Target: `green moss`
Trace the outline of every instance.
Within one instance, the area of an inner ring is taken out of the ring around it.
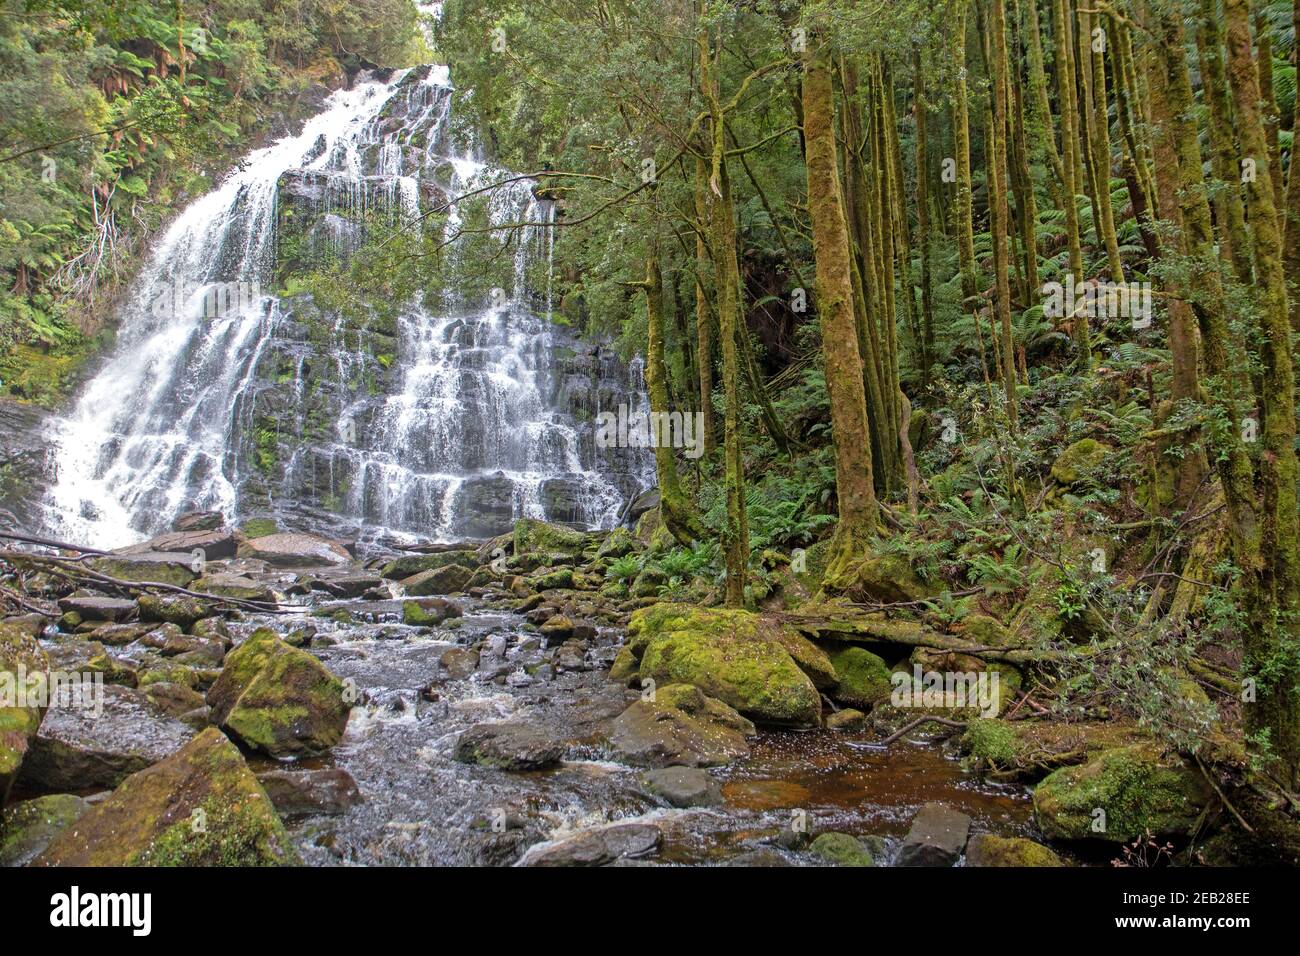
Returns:
[[[269,821],[266,808],[251,800],[232,805],[211,796],[199,806],[202,816],[193,813],[189,819],[178,821],[165,830],[153,843],[136,854],[127,865],[169,867],[218,866],[226,867],[277,866],[289,861],[288,853],[281,848],[288,846],[288,838],[278,817],[272,814]],[[196,829],[195,819],[203,820],[203,829]]]
[[[1053,839],[1096,839],[1112,842],[1129,842],[1149,830],[1159,838],[1184,835],[1197,818],[1207,798],[1204,781],[1178,759],[1165,760],[1156,744],[1140,744],[1106,751],[1084,765],[1062,768],[1047,776],[1034,791],[1034,802],[1038,823],[1044,834]],[[1098,809],[1104,811],[1105,828],[1094,829]]]
[[[810,852],[828,863],[836,866],[867,867],[874,866],[874,860],[868,848],[856,838],[848,834],[833,832],[828,832],[819,835],[809,847]]]
[[[529,518],[524,518],[517,521],[514,530],[514,555],[521,555],[531,552],[541,552],[566,555],[573,557],[580,556],[587,544],[586,535],[564,526]]]
[[[645,644],[641,659],[641,676],[662,683],[690,683],[754,719],[779,724],[819,724],[821,699],[812,682],[780,643],[760,636],[760,615],[736,609],[707,609],[684,605],[659,604],[633,615],[632,642]]]
[[[1017,738],[1010,725],[1001,720],[980,718],[971,721],[968,725],[963,738],[963,746],[971,755],[989,766],[1010,766],[1015,762],[1017,755]]]
[[[278,533],[277,523],[271,518],[252,518],[245,522],[240,530],[249,538],[259,538]]]
[[[1075,485],[1102,466],[1113,452],[1111,448],[1091,438],[1085,438],[1071,445],[1063,451],[1051,468],[1051,477],[1060,484],[1066,486]]]
[[[830,655],[830,661],[835,673],[836,683],[833,695],[837,700],[856,706],[869,706],[878,700],[889,695],[891,688],[890,670],[885,661],[877,655],[860,647],[849,646]]]

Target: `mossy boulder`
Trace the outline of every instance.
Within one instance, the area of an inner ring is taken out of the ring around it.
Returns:
[[[89,563],[96,572],[121,580],[136,582],[157,582],[186,588],[199,576],[195,568],[195,559],[187,553],[159,552],[148,552],[129,555],[116,555],[97,558]]]
[[[213,612],[210,604],[200,599],[177,594],[144,594],[139,597],[138,602],[140,620],[148,622],[173,623],[186,630],[190,629],[199,621],[209,617]]]
[[[516,522],[514,530],[514,554],[518,556],[531,552],[541,552],[561,554],[576,558],[581,555],[587,544],[587,538],[585,534],[565,526],[531,518],[522,518]]]
[[[809,848],[809,852],[827,864],[838,866],[859,867],[874,867],[875,862],[867,846],[855,837],[849,834],[834,832],[825,832],[815,838]]]
[[[473,575],[473,571],[458,564],[449,564],[421,572],[401,580],[401,584],[406,594],[413,597],[448,594],[459,592],[465,588]]]
[[[450,565],[458,565],[472,570],[478,567],[477,550],[451,550],[429,554],[414,554],[401,557],[387,563],[380,570],[380,576],[386,579],[399,580],[411,577],[425,571],[435,570]]]
[[[749,755],[746,739],[756,732],[753,723],[722,702],[708,696],[694,686],[670,684],[656,689],[654,694],[638,700],[605,726],[604,735],[607,744],[621,761],[634,765],[655,767],[670,766],[706,767],[724,765]]]
[[[15,804],[5,809],[0,816],[0,867],[23,867],[44,850],[57,835],[77,820],[90,808],[90,804],[81,797],[70,794],[52,794]]]
[[[406,599],[402,604],[402,620],[404,624],[415,626],[437,626],[449,618],[461,617],[462,613],[461,608],[449,601],[439,598]]]
[[[107,798],[64,829],[32,863],[39,866],[231,866],[292,865],[300,862],[269,799],[237,748],[218,730],[210,727],[166,760],[130,776]]]
[[[37,734],[46,710],[44,695],[27,696],[32,692],[48,681],[49,662],[46,654],[34,637],[18,625],[8,622],[0,622],[0,806],[5,801]]]
[[[1060,767],[1083,763],[1105,750],[1121,747],[1150,740],[1135,725],[1116,721],[1065,723],[1045,721],[1008,721],[996,718],[977,718],[969,721],[958,743],[969,768],[989,772],[1003,780],[1035,780]]]
[[[818,725],[820,721],[820,697],[811,679],[801,670],[789,652],[770,632],[782,624],[739,609],[708,609],[686,605],[661,603],[635,612],[630,627],[638,638],[646,638],[640,669],[641,677],[663,684],[690,683],[758,722],[789,725]]]
[[[1204,779],[1177,757],[1166,757],[1156,743],[1145,743],[1104,751],[1082,766],[1063,767],[1046,777],[1034,791],[1035,814],[1040,828],[1048,838],[1067,840],[1092,839],[1126,844],[1148,831],[1160,838],[1184,836],[1197,819],[1210,796]]]
[[[966,849],[966,865],[972,867],[1060,867],[1065,865],[1051,849],[1039,843],[1025,838],[996,836],[992,834],[977,834],[969,839]]]
[[[601,543],[597,550],[597,557],[603,559],[616,559],[640,550],[642,546],[630,530],[624,527],[618,527],[609,533]]]
[[[859,564],[856,571],[856,579],[849,589],[857,596],[881,603],[917,601],[930,596],[934,591],[917,573],[903,554],[873,554]]]
[[[613,662],[608,676],[610,680],[626,684],[639,674],[639,663],[631,648],[624,646],[618,652]]]
[[[211,720],[243,745],[276,757],[323,752],[338,743],[346,726],[350,704],[345,701],[345,686],[308,652],[290,646],[268,629],[260,629],[227,655],[221,675],[207,693],[207,702],[212,709]]]
[[[861,647],[849,646],[835,652],[828,657],[834,669],[835,681],[832,696],[838,701],[858,707],[869,707],[878,700],[889,695],[891,688],[890,669],[884,660],[877,655]]]
[[[1085,438],[1067,447],[1051,466],[1051,476],[1058,484],[1068,487],[1078,484],[1099,468],[1113,452],[1110,447],[1091,438]]]
[[[960,636],[979,646],[1001,648],[1021,643],[1004,624],[991,616],[979,613],[974,613],[962,618],[959,627]]]

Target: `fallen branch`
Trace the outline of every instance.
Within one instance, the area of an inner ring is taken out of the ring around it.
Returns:
[[[917,718],[891,734],[883,740],[869,745],[874,748],[887,748],[910,731],[927,722],[934,722],[958,729],[965,729],[967,723],[963,721],[957,721],[946,718],[930,715],[926,715]]]
[[[56,567],[61,570],[62,576],[81,583],[87,579],[96,583],[109,585],[129,591],[144,591],[156,589],[263,613],[290,613],[290,609],[281,609],[278,604],[240,599],[193,590],[163,582],[137,582],[120,579],[83,567],[69,568],[69,559],[65,559],[14,551],[0,551],[0,560],[16,563],[29,562]]]

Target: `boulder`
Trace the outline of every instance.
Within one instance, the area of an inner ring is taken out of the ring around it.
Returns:
[[[163,583],[186,588],[198,575],[196,558],[185,552],[171,552],[150,551],[124,555],[116,555],[94,558],[89,565],[96,571],[120,580],[135,582]]]
[[[81,701],[74,700],[49,708],[20,775],[21,786],[36,792],[56,792],[116,787],[124,778],[163,760],[182,748],[195,734],[189,726],[163,712],[143,691],[110,684],[99,687],[103,699],[96,702],[90,693]]]
[[[45,849],[54,838],[83,815],[91,806],[84,798],[70,794],[53,794],[15,804],[5,809],[0,816],[0,867],[24,867]]]
[[[353,557],[341,544],[336,541],[304,533],[292,532],[280,532],[245,540],[239,549],[239,556],[263,560],[272,566],[297,568],[306,567],[337,566],[350,563]]]
[[[897,860],[899,866],[918,866],[941,867],[954,865],[959,859],[966,844],[971,821],[969,816],[959,811],[938,803],[927,803],[918,812],[904,841]]]
[[[517,721],[501,722],[475,725],[460,734],[455,744],[453,754],[456,760],[501,770],[518,771],[543,770],[558,764],[564,751],[564,744],[533,725]]]
[[[203,866],[291,865],[300,862],[269,799],[237,749],[218,729],[208,728],[167,759],[127,778],[112,794],[62,831],[32,863],[39,866]]]
[[[172,530],[179,532],[202,531],[210,531],[222,528],[226,522],[221,512],[213,511],[191,511],[178,516],[172,523]]]
[[[861,597],[882,603],[906,602],[920,600],[930,595],[933,589],[924,582],[912,567],[907,558],[900,554],[889,553],[870,555],[857,567],[856,580],[852,590]]]
[[[415,626],[437,626],[447,619],[459,617],[463,614],[459,606],[442,598],[421,598],[402,601],[402,620],[404,624]]]
[[[866,721],[866,714],[854,708],[845,708],[826,716],[825,725],[828,730],[854,730],[862,728]]]
[[[187,631],[197,622],[213,614],[212,605],[200,599],[172,593],[174,594],[145,594],[140,596],[137,601],[140,619],[147,622],[173,623]]]
[[[597,557],[603,559],[618,559],[641,549],[641,544],[626,527],[618,527],[609,533],[597,549]]]
[[[713,806],[721,803],[721,787],[706,771],[690,767],[674,766],[649,770],[641,776],[641,783],[648,793],[663,800],[673,807]]]
[[[547,618],[541,625],[539,629],[548,646],[562,643],[573,635],[574,627],[573,622],[567,617],[561,614],[556,614]]]
[[[1060,867],[1065,865],[1053,851],[1039,843],[1023,838],[998,836],[991,834],[976,834],[969,839],[966,850],[966,865],[972,867]]]
[[[443,595],[463,591],[473,574],[471,570],[456,564],[449,564],[441,567],[421,572],[400,581],[406,595],[413,596]]]
[[[350,705],[344,699],[345,686],[310,653],[290,646],[268,629],[261,628],[226,656],[224,670],[207,693],[212,722],[228,732],[237,742],[276,757],[323,752],[338,743],[346,726]]]
[[[662,844],[662,833],[657,826],[643,823],[616,823],[584,830],[559,840],[536,845],[527,850],[517,865],[550,867],[561,866],[603,866],[622,859],[638,859],[653,853]]]
[[[479,652],[471,648],[464,648],[456,647],[445,650],[440,659],[441,664],[453,679],[465,679],[472,675],[478,668],[480,657]]]
[[[323,814],[328,815],[339,815],[362,801],[361,791],[352,775],[340,768],[296,771],[274,770],[258,774],[258,780],[278,812],[287,816]]]
[[[637,700],[604,728],[604,740],[621,761],[634,765],[654,767],[673,766],[701,767],[720,766],[748,756],[749,748],[746,738],[754,735],[755,729],[752,723],[725,704],[709,697],[692,685],[669,685],[657,689],[653,699]]]
[[[849,834],[834,832],[827,832],[816,836],[808,850],[827,864],[838,866],[859,867],[870,867],[876,865],[871,853],[863,842]]]
[[[1211,795],[1204,778],[1178,757],[1166,758],[1157,743],[1142,743],[1101,752],[1083,765],[1059,768],[1040,782],[1034,792],[1035,815],[1042,833],[1052,839],[1072,840],[1093,839],[1116,843],[1129,843],[1149,830],[1157,838],[1184,836],[1197,819]]]
[[[891,685],[890,669],[881,657],[861,647],[849,646],[830,654],[830,661],[834,669],[835,683],[832,695],[836,700],[857,707],[869,707],[877,701],[890,695]]]
[[[224,572],[208,573],[192,583],[191,590],[244,601],[275,603],[276,597],[271,588],[242,574]]]
[[[48,698],[39,691],[48,681],[49,662],[47,655],[35,639],[20,626],[6,621],[0,623],[0,807],[8,797],[13,783],[17,779],[36,737],[46,711]]]
[[[323,591],[335,597],[346,599],[360,598],[368,592],[383,587],[383,580],[380,576],[363,572],[350,571],[344,573],[324,574],[318,577],[309,577],[305,583],[311,590]]]
[[[773,633],[783,625],[744,610],[700,608],[688,605],[661,603],[635,612],[628,628],[644,646],[640,668],[641,677],[663,683],[689,683],[759,722],[788,725],[819,725],[821,704],[817,689]]]
[[[1058,484],[1068,487],[1078,484],[1099,468],[1114,453],[1111,448],[1091,438],[1084,438],[1067,447],[1051,466],[1051,476]]]
[[[587,544],[587,536],[583,533],[561,525],[530,518],[521,518],[516,523],[514,529],[514,555],[518,556],[533,552],[540,552],[577,557],[581,555]]]
[[[130,555],[148,552],[175,552],[192,556],[195,551],[202,551],[204,561],[222,560],[236,557],[237,542],[234,531],[218,527],[211,529],[178,530],[158,536],[149,540],[114,551],[114,555]]]
[[[84,621],[116,622],[124,620],[136,612],[136,602],[131,600],[104,597],[89,595],[74,595],[58,600],[60,610],[66,613],[75,613]]]
[[[383,566],[379,573],[384,579],[401,580],[431,570],[454,564],[473,570],[480,564],[476,550],[455,550],[426,554],[416,554],[406,555],[389,562]]]

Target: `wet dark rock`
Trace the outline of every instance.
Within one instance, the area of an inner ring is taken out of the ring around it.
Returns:
[[[151,624],[108,624],[94,627],[88,634],[88,638],[107,646],[119,647],[128,645],[139,639],[153,628]]]
[[[382,587],[383,580],[379,575],[357,572],[324,576],[309,579],[310,590],[319,590],[340,598],[359,598],[368,591]],[[388,593],[384,591],[385,598]]]
[[[729,867],[789,867],[794,865],[784,856],[776,850],[768,848],[761,848],[739,854],[725,861],[722,865]]]
[[[657,826],[641,823],[617,823],[582,831],[557,841],[530,847],[518,864],[522,866],[602,866],[621,859],[636,859],[654,853],[662,843],[662,832]]]
[[[520,771],[539,770],[558,765],[564,750],[564,744],[534,725],[512,721],[476,725],[461,733],[454,747],[454,757],[459,761],[503,770]]]
[[[683,767],[668,767],[649,770],[640,777],[642,785],[651,794],[662,799],[672,806],[680,808],[699,806],[712,806],[721,802],[721,788],[711,775],[702,769]]]
[[[477,669],[479,665],[479,651],[469,648],[450,648],[444,652],[439,661],[453,679],[465,679],[472,675]]]
[[[338,768],[316,770],[292,771],[276,770],[258,774],[258,779],[278,812],[284,815],[341,814],[362,801],[362,794],[354,778],[345,770]]]
[[[244,575],[224,571],[207,574],[192,583],[191,589],[224,597],[247,601],[274,603],[276,598],[271,588]]]
[[[918,812],[904,841],[897,861],[900,866],[930,866],[935,867],[952,866],[958,861],[967,841],[971,820],[966,814],[938,803],[927,803]]]
[[[114,622],[125,620],[136,612],[136,601],[88,595],[74,595],[59,600],[59,606],[62,611],[76,613],[85,621]]]
[[[102,713],[96,715],[92,693],[68,706],[53,706],[47,713],[19,776],[24,787],[39,792],[58,792],[98,787],[114,787],[129,775],[157,763],[179,750],[193,735],[193,730],[165,713],[141,691],[116,685],[103,686]]]
[[[663,701],[638,700],[610,722],[605,731],[605,742],[619,759],[636,766],[680,766],[701,767],[725,765],[748,755],[749,749],[739,714],[732,720],[703,706],[692,715]],[[719,708],[727,706],[713,700]]]
[[[205,696],[186,684],[162,681],[155,681],[146,685],[143,689],[149,700],[165,714],[179,719],[196,710],[206,708]]]
[[[146,541],[117,550],[113,554],[124,555],[133,555],[145,552],[173,552],[189,555],[193,561],[195,551],[201,551],[203,561],[213,561],[234,558],[237,553],[237,541],[233,530],[218,527],[214,529],[177,530],[159,535]]]
[[[225,523],[224,516],[218,511],[191,511],[180,515],[172,522],[172,529],[179,532],[200,531],[212,531],[222,528]]]

